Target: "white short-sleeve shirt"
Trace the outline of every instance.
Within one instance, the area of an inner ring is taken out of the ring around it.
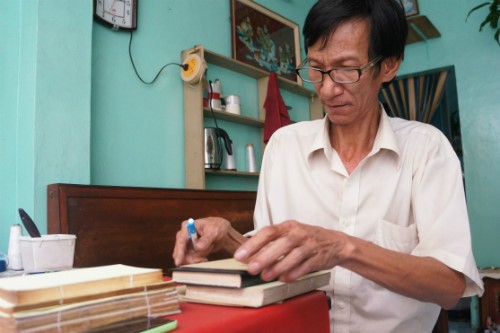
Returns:
[[[427,124],[390,117],[382,110],[380,124],[372,150],[349,176],[339,156],[329,143],[327,119],[302,122],[284,127],[274,133],[266,148],[260,176],[254,220],[256,229],[290,220],[340,231],[371,242],[388,249],[417,256],[433,257],[466,276],[467,284],[464,296],[482,293],[482,283],[473,257],[460,162],[446,137],[436,128]],[[331,285],[326,289],[334,303],[330,312],[332,332],[431,332],[440,310],[439,305],[417,301],[390,291],[342,267],[335,267],[332,271]]]

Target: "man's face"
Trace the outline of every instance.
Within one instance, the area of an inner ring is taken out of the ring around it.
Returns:
[[[323,105],[329,119],[334,125],[345,126],[362,122],[366,115],[379,110],[378,94],[383,81],[388,81],[382,65],[382,73],[378,73],[377,69],[371,68],[362,74],[359,81],[355,83],[341,84],[333,82],[331,78],[325,75],[322,82],[315,84],[315,88]],[[369,31],[369,25],[366,20],[355,19],[342,23],[330,37],[325,46],[321,39],[308,49],[309,66],[325,70],[346,67],[362,67],[374,59],[368,59]]]

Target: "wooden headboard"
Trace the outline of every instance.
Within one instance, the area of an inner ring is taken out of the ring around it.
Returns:
[[[182,222],[190,217],[197,218],[209,216],[221,216],[231,221],[234,228],[243,233],[253,229],[253,213],[257,192],[245,191],[226,191],[104,186],[63,184],[50,184],[48,188],[48,200],[47,221],[48,233],[76,234],[77,238],[75,250],[74,267],[86,267],[119,263],[143,267],[162,268],[165,274],[174,266],[172,255],[176,234]],[[224,255],[220,254],[213,257],[218,259]]]

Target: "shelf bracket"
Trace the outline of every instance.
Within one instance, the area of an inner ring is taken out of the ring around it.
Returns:
[[[413,29],[418,36],[419,34],[419,36],[423,41],[427,41],[428,39],[426,35],[421,31],[415,23],[410,23],[410,25]]]

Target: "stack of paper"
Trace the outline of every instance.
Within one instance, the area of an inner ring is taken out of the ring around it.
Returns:
[[[19,276],[0,279],[0,332],[82,332],[134,318],[153,317],[164,316],[180,312],[178,296],[175,281],[164,282],[161,269],[140,268],[123,265],[111,265],[98,267],[74,269],[65,271]]]
[[[247,271],[247,266],[233,259],[225,259],[182,266],[172,269],[172,277],[174,281],[186,285],[186,292],[183,298],[189,301],[203,303],[234,306],[259,307],[274,303],[309,292],[329,284],[330,280],[330,271],[321,271],[310,273],[290,283],[286,283],[278,281],[266,282],[255,276],[250,275]]]

